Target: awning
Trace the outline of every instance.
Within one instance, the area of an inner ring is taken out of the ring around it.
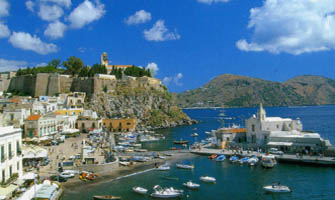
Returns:
[[[270,142],[266,144],[269,146],[291,146],[294,144],[291,142]]]
[[[18,186],[10,184],[8,187],[4,188],[0,187],[0,199],[5,199],[11,197],[12,193],[18,188]]]
[[[23,177],[19,179],[26,180],[32,180],[38,176],[34,173],[30,172],[25,174],[22,176]]]

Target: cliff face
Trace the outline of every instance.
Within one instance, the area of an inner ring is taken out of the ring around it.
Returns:
[[[98,112],[100,116],[108,118],[124,118],[131,117],[129,118],[137,117],[137,129],[142,130],[147,127],[156,128],[163,128],[172,127],[185,124],[193,124],[192,120],[180,109],[174,104],[173,97],[169,94],[167,90],[158,90],[148,86],[129,87],[131,86],[123,84],[118,84],[113,91],[103,92],[96,94],[95,93],[87,107]]]
[[[268,106],[306,105],[331,104],[335,104],[335,81],[321,76],[299,76],[282,83],[253,78],[242,76],[227,74],[218,76],[202,87],[194,90],[187,91],[177,95],[178,101],[178,105],[184,107],[211,107],[215,106],[242,107],[248,107],[255,106],[260,103],[263,103]]]

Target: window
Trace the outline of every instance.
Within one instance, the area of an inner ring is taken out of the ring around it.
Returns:
[[[278,124],[276,125],[277,129],[279,129],[279,125]]]
[[[20,168],[20,162],[18,160],[17,165],[17,172],[19,172]]]
[[[10,119],[11,121],[14,120],[14,114],[10,114]]]
[[[5,170],[2,170],[2,182],[5,182]]]
[[[4,162],[5,160],[5,151],[4,153],[5,149],[4,145],[1,145],[1,162]]]
[[[9,161],[12,157],[12,152],[11,149],[12,151],[11,143],[8,143],[8,155]]]
[[[17,155],[21,155],[21,149],[19,141],[16,141],[16,149]]]
[[[256,125],[252,124],[252,132],[255,132],[255,126]]]
[[[9,169],[9,177],[13,176],[12,175],[12,166],[10,166]]]
[[[130,126],[132,124],[129,122],[127,122],[127,125]]]

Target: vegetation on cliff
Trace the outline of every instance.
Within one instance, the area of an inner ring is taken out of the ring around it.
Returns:
[[[178,101],[178,105],[182,107],[212,107],[216,106],[220,107],[224,106],[229,107],[251,107],[262,103],[268,106],[308,105],[331,104],[335,104],[335,80],[319,76],[299,76],[283,82],[276,82],[242,76],[227,74],[218,76],[202,87],[194,90],[187,91],[177,95]]]

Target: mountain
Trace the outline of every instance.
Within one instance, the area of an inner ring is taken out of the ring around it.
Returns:
[[[206,84],[202,87],[193,90],[189,90],[176,95],[177,99],[178,105],[182,107],[235,107],[252,107],[257,105],[262,102],[265,106],[277,106],[308,105],[331,104],[335,104],[335,81],[325,77],[308,75],[298,76],[283,82],[277,82],[237,75],[228,74],[224,74],[218,76]]]

